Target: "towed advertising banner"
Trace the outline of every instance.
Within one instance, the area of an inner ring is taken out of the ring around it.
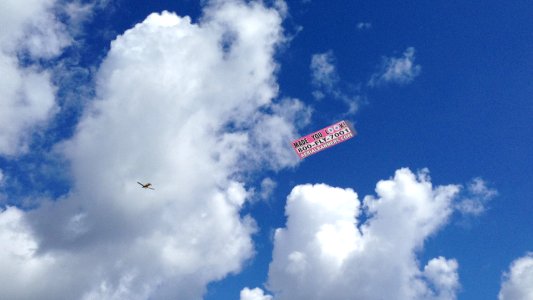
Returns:
[[[292,142],[293,148],[301,159],[311,155],[335,145],[343,142],[355,136],[356,132],[351,125],[351,124],[343,120],[308,135],[300,138]]]

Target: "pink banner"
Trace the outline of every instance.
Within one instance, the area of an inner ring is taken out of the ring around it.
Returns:
[[[335,145],[343,142],[355,136],[356,132],[348,122],[344,121],[341,121],[306,136],[300,138],[292,142],[293,148],[300,158],[303,158],[311,155]]]

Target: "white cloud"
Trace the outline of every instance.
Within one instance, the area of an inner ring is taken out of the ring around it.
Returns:
[[[26,151],[31,137],[31,133],[44,124],[57,110],[54,98],[55,89],[50,80],[50,73],[34,66],[26,67],[21,66],[22,62],[17,57],[17,53],[26,53],[33,59],[48,59],[59,55],[64,47],[70,43],[68,36],[63,33],[64,29],[63,25],[56,20],[51,10],[55,0],[4,0],[0,12],[0,64],[2,72],[0,72],[0,104],[2,108],[0,112],[0,155],[14,155]]]
[[[290,147],[287,147],[287,142],[295,139],[299,136],[294,127],[300,128],[306,125],[310,122],[312,110],[300,101],[296,99],[284,99],[278,103],[271,105],[271,114],[256,113],[253,118],[246,119],[248,121],[253,120],[253,125],[250,129],[250,143],[246,148],[243,155],[240,155],[241,165],[247,168],[251,166],[259,167],[257,162],[262,161],[264,165],[275,170],[288,166],[293,166],[297,164],[299,160]],[[234,139],[235,135],[228,135]]]
[[[467,191],[466,196],[459,201],[456,205],[456,209],[464,215],[469,215],[478,216],[486,210],[487,203],[495,197],[496,197],[498,193],[495,189],[488,188],[486,183],[483,179],[478,177],[473,179],[467,186]]]
[[[457,261],[453,259],[448,260],[443,257],[438,257],[430,260],[424,268],[423,275],[428,281],[433,283],[438,294],[434,296],[437,299],[447,300],[456,298],[455,294],[459,286],[459,279],[457,271],[458,267]]]
[[[423,249],[424,241],[445,224],[452,211],[452,200],[459,191],[459,186],[453,185],[433,187],[426,171],[416,175],[407,169],[399,169],[392,179],[379,181],[376,188],[377,197],[366,196],[361,204],[356,193],[350,189],[335,188],[324,184],[296,186],[288,197],[286,207],[287,223],[285,228],[277,229],[275,234],[273,260],[270,265],[267,288],[273,292],[275,299],[307,300],[320,299],[410,299],[454,299],[459,284],[457,271],[458,265],[455,260],[441,257],[432,259],[421,269],[418,264],[417,253]],[[363,210],[367,219],[361,222]]]
[[[27,213],[11,207],[0,214],[3,234],[20,237],[21,241],[0,253],[0,279],[15,275],[21,280],[10,280],[9,288],[0,290],[0,299],[199,299],[208,283],[240,270],[244,262],[254,254],[251,235],[257,228],[250,216],[240,216],[240,209],[250,195],[239,175],[240,171],[251,171],[248,165],[280,168],[299,163],[286,141],[297,132],[292,121],[305,114],[306,108],[294,99],[276,105],[292,108],[290,113],[278,114],[272,99],[277,96],[275,46],[282,40],[281,15],[257,2],[231,1],[216,1],[207,6],[199,24],[192,24],[189,18],[166,12],[152,15],[114,40],[97,76],[96,98],[79,123],[74,137],[58,148],[69,159],[74,184],[69,195],[46,203]],[[156,190],[142,190],[135,181],[150,181]]]
[[[314,54],[312,57],[310,66],[312,81],[312,83],[315,89],[312,93],[313,97],[317,100],[321,100],[327,97],[331,97],[334,99],[344,102],[348,107],[347,114],[353,114],[357,111],[362,100],[361,95],[352,95],[353,93],[346,92],[341,86],[341,81],[336,69],[335,56],[331,50],[324,53]]]
[[[267,177],[262,180],[260,186],[261,189],[260,194],[260,198],[264,200],[268,200],[271,196],[277,185],[277,183],[273,180],[271,178]],[[1,176],[0,178],[0,183],[1,181]]]
[[[103,9],[105,9],[107,13],[116,9],[116,6],[109,0],[70,0],[67,2],[63,1],[57,8],[57,12],[64,18],[67,26],[67,29],[72,36],[77,37],[84,35],[83,27],[98,14],[101,14]],[[80,40],[77,40],[78,46],[80,45]]]
[[[248,288],[244,288],[240,293],[240,300],[271,300],[273,296],[268,295],[264,295],[264,291],[259,288],[250,289]]]
[[[49,32],[47,27],[43,31],[34,32],[43,29],[35,28],[43,24],[54,27],[53,16],[50,11],[56,0],[27,0],[23,1],[9,0],[2,1],[2,10],[0,10],[0,44],[3,51],[13,51],[17,50],[24,39],[33,35],[48,32],[52,34],[50,37],[52,43],[62,34],[58,32]],[[54,50],[58,51],[61,49],[57,48]],[[37,48],[33,50],[39,52]]]
[[[16,58],[0,53],[0,65],[2,65],[2,71],[0,74],[0,101],[2,105],[0,112],[0,154],[11,155],[26,151],[31,137],[31,133],[36,127],[45,123],[57,110],[54,98],[54,88],[50,81],[50,74],[47,72],[42,72],[35,69],[23,69],[17,66]]]
[[[414,63],[416,50],[412,47],[407,48],[402,57],[385,57],[379,71],[372,75],[368,83],[369,86],[376,86],[389,83],[395,83],[401,85],[407,84],[413,81],[421,72],[421,66]]]
[[[530,253],[516,260],[511,264],[509,272],[505,273],[498,297],[499,300],[528,300],[533,299],[533,253]]]
[[[94,15],[95,10],[103,9],[108,6],[110,0],[91,0],[87,1],[77,0],[72,0],[64,4],[63,11],[69,19],[69,23],[74,24],[80,24],[86,21]]]
[[[312,79],[314,84],[319,87],[322,87],[328,90],[332,90],[339,80],[335,65],[335,60],[332,50],[324,53],[316,54],[312,56],[310,68],[312,72]]]
[[[47,12],[43,16],[39,16],[32,20],[31,25],[23,38],[22,46],[30,55],[34,59],[42,58],[49,59],[60,55],[63,49],[71,43],[70,38],[66,33],[67,29],[61,22],[57,21],[55,15],[51,12]]]
[[[38,247],[38,242],[32,234],[31,228],[24,219],[22,210],[12,207],[8,207],[4,210],[0,208],[0,243],[3,247],[0,247],[0,281],[11,283],[4,285],[1,291],[2,298],[9,299],[20,299],[17,289],[26,289],[27,291],[38,288],[43,288],[43,279],[50,275],[47,272],[54,263],[54,259],[47,255],[40,255],[37,253]],[[60,278],[56,278],[57,282],[48,282],[50,289],[57,288],[61,283]],[[27,293],[23,299],[39,299],[39,294],[31,293]]]

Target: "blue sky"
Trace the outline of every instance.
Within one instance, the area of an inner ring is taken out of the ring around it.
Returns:
[[[239,299],[243,300],[304,299],[533,299],[533,202],[529,182],[533,174],[533,84],[533,3],[528,1],[469,3],[450,1],[280,1],[213,0],[209,1],[39,0],[5,1],[0,6],[0,130],[0,287],[0,298],[16,299],[124,299]],[[289,142],[341,120],[351,121],[359,134],[353,139],[299,161]],[[136,181],[151,182],[156,190],[142,190]],[[48,273],[43,284],[34,283]]]

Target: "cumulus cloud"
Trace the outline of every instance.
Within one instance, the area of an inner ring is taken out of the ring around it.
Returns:
[[[0,290],[1,299],[200,299],[208,283],[240,270],[243,263],[254,254],[251,236],[257,228],[251,216],[240,216],[240,209],[251,195],[240,173],[255,167],[281,168],[299,163],[285,142],[298,135],[292,121],[306,115],[306,108],[296,99],[273,104],[278,89],[275,78],[276,65],[273,56],[282,38],[281,17],[277,11],[257,2],[233,1],[214,1],[206,6],[200,22],[194,25],[190,19],[167,12],[151,15],[115,40],[97,75],[96,98],[84,114],[73,138],[57,148],[70,162],[73,184],[70,193],[27,213],[11,206],[0,213],[1,238],[19,237],[19,241],[0,251],[0,278],[10,278],[8,288]],[[156,190],[142,190],[135,181],[151,182]],[[290,107],[291,111],[280,114],[277,107]]]
[[[372,87],[392,83],[403,85],[410,83],[420,74],[422,66],[415,64],[415,49],[412,47],[407,48],[402,57],[385,57],[379,70],[371,76],[368,85]]]
[[[501,287],[498,297],[499,300],[526,300],[533,299],[533,253],[529,253],[523,257],[517,259],[511,264],[509,272],[506,272],[503,277],[503,281]]]
[[[32,65],[25,67],[28,63],[20,60],[18,54],[25,54],[31,59],[50,59],[60,54],[63,48],[70,43],[69,37],[64,33],[64,27],[55,17],[52,11],[55,0],[28,0],[24,1],[12,0],[2,1],[2,8],[0,12],[0,64],[2,72],[0,72],[0,104],[2,108],[0,112],[0,155],[14,155],[26,151],[32,134],[41,125],[45,124],[57,110],[54,98],[55,88],[51,82],[49,72],[40,70],[39,66]]]
[[[347,114],[354,114],[358,109],[361,101],[361,96],[346,92],[341,87],[341,81],[336,69],[335,56],[331,50],[323,53],[314,54],[311,59],[310,69],[311,71],[312,83],[315,89],[312,94],[316,100],[321,100],[327,97],[331,97],[334,99],[344,102],[348,107]]]
[[[452,259],[448,260],[440,256],[440,257],[431,259],[424,268],[423,275],[426,279],[434,285],[435,289],[438,293],[435,298],[444,300],[451,299],[455,299],[456,297],[455,293],[459,287],[459,277],[457,272],[458,264],[456,260]]]
[[[296,186],[288,196],[286,208],[287,222],[285,228],[276,229],[274,241],[273,259],[270,265],[267,288],[274,293],[274,299],[367,299],[410,299],[454,299],[459,285],[457,260],[440,257],[434,258],[421,268],[416,255],[423,249],[424,241],[445,225],[453,209],[452,202],[461,187],[454,185],[433,187],[426,170],[414,175],[409,169],[399,169],[393,178],[378,182],[376,188],[377,196],[365,196],[362,202],[352,189],[337,188],[322,184]]]
[[[470,215],[477,216],[483,213],[486,209],[487,203],[498,195],[497,190],[487,187],[487,183],[481,178],[477,177],[472,180],[467,186],[466,195],[456,204],[456,208],[461,214],[466,215]]]
[[[244,288],[240,293],[240,300],[271,300],[273,296],[267,295],[265,295],[263,291],[259,288],[250,289],[248,288]]]

